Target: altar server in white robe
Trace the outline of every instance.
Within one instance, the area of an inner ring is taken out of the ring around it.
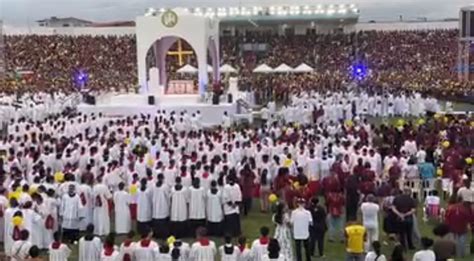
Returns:
[[[60,215],[62,219],[62,226],[63,230],[64,238],[72,242],[76,241],[79,235],[79,225],[81,217],[81,211],[82,205],[79,196],[76,194],[74,185],[70,185],[68,193],[64,195],[61,200],[60,211]]]
[[[57,230],[59,226],[58,221],[59,221],[58,216],[58,210],[60,206],[60,200],[55,197],[54,190],[48,190],[46,194],[48,195],[43,198],[43,203],[39,207],[39,213],[43,216],[44,220],[44,232],[42,237],[43,241],[43,246],[48,246],[53,240],[53,233]]]
[[[28,240],[34,245],[38,246],[39,248],[43,248],[42,243],[42,237],[44,222],[41,216],[36,212],[32,209],[33,205],[31,201],[27,201],[23,206],[23,211],[22,209],[23,217],[23,224],[25,229],[32,232],[30,232],[30,236]]]
[[[134,260],[133,257],[135,248],[137,243],[133,242],[133,237],[134,239],[135,233],[132,231],[130,231],[127,235],[127,237],[122,243],[120,246],[119,250],[120,256],[121,257],[123,261],[130,261]]]
[[[5,196],[5,190],[4,188],[0,188],[0,242],[4,242],[5,229],[4,228],[6,227],[5,220],[5,214],[6,210],[8,207],[8,200]]]
[[[10,207],[9,207],[5,210],[4,217],[5,224],[4,231],[4,247],[5,253],[7,256],[11,256],[11,253],[12,245],[14,242],[13,236],[14,230],[14,226],[12,220],[14,216],[14,215],[19,209],[18,202],[15,198],[11,198],[13,199],[10,199]]]
[[[130,210],[130,206],[131,200],[130,195],[125,189],[125,183],[121,182],[118,186],[119,190],[114,193],[114,199],[115,221],[115,233],[120,234],[125,234],[130,232],[132,223],[131,218]]]
[[[189,259],[193,261],[214,261],[215,259],[216,252],[217,252],[215,243],[208,238],[207,236],[207,232],[206,228],[202,227],[201,227],[196,231],[197,237],[197,242],[193,243],[191,247],[190,255]]]
[[[88,178],[85,174],[82,178],[82,183],[79,187],[78,192],[81,202],[83,209],[82,208],[84,218],[81,220],[80,225],[80,231],[85,231],[85,230],[87,226],[88,225],[93,222],[94,207],[93,202],[94,204],[92,189],[92,179]]]
[[[155,185],[151,188],[152,196],[152,205],[153,211],[152,215],[153,221],[153,231],[155,238],[165,239],[169,236],[169,231],[168,224],[169,226],[170,206],[170,190],[168,185],[164,183],[164,175],[160,173],[157,177],[157,181]]]
[[[137,193],[137,230],[139,234],[142,234],[149,231],[150,226],[151,228],[152,212],[152,206],[151,191],[147,187],[147,180],[143,178],[140,182],[140,187]]]
[[[49,255],[49,260],[52,261],[67,261],[71,253],[71,249],[65,244],[61,242],[61,236],[59,231],[56,231],[53,236],[54,240],[48,247]]]
[[[106,238],[104,243],[104,247],[101,252],[101,261],[120,261],[120,254],[117,247],[115,245],[115,235],[109,234]]]
[[[251,248],[251,252],[250,254],[254,261],[261,261],[262,259],[268,252],[267,248],[269,243],[269,228],[265,226],[264,226],[260,228],[260,238],[253,241]]]
[[[200,178],[193,178],[192,185],[189,189],[190,198],[189,207],[189,218],[191,230],[194,233],[198,227],[205,226],[206,216],[206,196],[207,192],[204,188],[200,186]]]
[[[219,254],[221,258],[220,260],[223,261],[237,261],[240,259],[238,259],[240,255],[240,251],[238,247],[232,244],[232,239],[230,236],[226,236],[224,240],[225,244],[219,247]]]
[[[170,222],[171,234],[178,238],[182,238],[189,235],[188,226],[188,210],[189,194],[189,190],[182,185],[180,177],[176,177],[175,182],[176,183],[173,187],[171,191],[171,209]]]
[[[135,244],[134,252],[133,253],[133,260],[140,261],[154,261],[157,259],[159,252],[159,248],[158,244],[154,241],[152,239],[152,235],[153,235],[151,230],[148,231],[150,232],[144,232],[141,237],[141,240]]]
[[[207,198],[206,211],[207,223],[208,235],[213,236],[222,236],[222,224],[224,216],[223,217],[222,200],[222,192],[218,188],[217,183],[214,179],[211,183],[211,187],[207,193]]]
[[[103,236],[109,234],[110,230],[110,220],[108,202],[109,199],[112,199],[112,195],[106,185],[102,183],[102,179],[100,176],[96,179],[98,183],[94,185],[92,192],[93,194],[94,206],[93,223],[95,227],[95,234],[99,236]]]
[[[34,245],[30,242],[29,238],[30,234],[28,230],[24,229],[20,232],[20,239],[14,242],[11,248],[11,261],[22,261],[29,257],[29,249]]]
[[[89,224],[86,228],[85,236],[83,237],[79,240],[79,261],[100,261],[102,248],[102,243],[99,237],[95,236],[94,233],[94,226],[93,224]]]
[[[171,244],[170,245],[170,254],[172,258],[175,258],[172,260],[183,261],[188,261],[189,259],[190,249],[190,245],[187,243],[179,239],[177,239]]]
[[[240,217],[239,212],[240,214],[239,205],[242,200],[242,195],[241,190],[238,184],[237,184],[232,176],[228,176],[227,181],[228,184],[225,185],[223,189],[223,204],[224,216],[224,230],[225,234],[228,234],[234,237],[240,235],[241,231],[240,221]]]

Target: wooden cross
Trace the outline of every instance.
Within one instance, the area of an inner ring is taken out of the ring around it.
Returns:
[[[167,54],[171,56],[178,56],[178,60],[179,66],[182,66],[184,63],[184,56],[187,55],[192,55],[194,51],[190,50],[183,50],[182,43],[181,39],[179,39],[177,43],[178,43],[178,46],[177,51],[169,51]]]

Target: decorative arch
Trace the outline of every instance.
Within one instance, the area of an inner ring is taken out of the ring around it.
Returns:
[[[219,75],[219,62],[218,21],[207,17],[196,16],[191,14],[186,13],[182,10],[167,11],[157,16],[145,16],[137,17],[136,24],[137,57],[138,77],[141,93],[145,93],[154,92],[154,90],[149,90],[146,74],[146,56],[149,48],[157,42],[158,44],[154,46],[159,64],[165,70],[160,70],[160,83],[166,83],[166,52],[178,38],[185,39],[194,50],[198,64],[198,71],[199,93],[202,97],[206,90],[208,82],[207,65],[207,58],[209,47],[209,42],[213,42],[214,46],[210,54],[213,61],[214,73]],[[178,18],[172,27],[166,26],[162,23],[166,18],[167,12],[175,12]]]

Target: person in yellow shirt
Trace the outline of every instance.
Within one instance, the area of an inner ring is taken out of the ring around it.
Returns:
[[[352,220],[348,222],[345,229],[346,249],[347,254],[346,261],[364,261],[364,243],[366,239],[366,231],[365,227]]]

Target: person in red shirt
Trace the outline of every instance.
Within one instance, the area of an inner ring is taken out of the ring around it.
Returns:
[[[389,168],[388,172],[389,178],[389,182],[392,187],[393,188],[397,188],[399,187],[398,180],[400,179],[401,175],[401,169],[398,163],[399,162],[395,163]]]
[[[455,202],[449,205],[446,211],[445,218],[445,222],[448,226],[454,238],[456,245],[456,257],[465,257],[465,248],[468,232],[468,226],[470,222],[471,217],[470,210],[470,202],[457,202],[453,200]]]
[[[241,170],[240,175],[241,179],[240,183],[242,192],[243,205],[244,215],[246,216],[251,209],[252,207],[252,201],[254,193],[253,194],[254,188],[254,183],[256,176],[249,166],[249,164],[245,164],[244,168]]]
[[[327,195],[330,193],[335,192],[340,192],[341,190],[341,185],[338,178],[336,173],[332,172],[331,175],[325,177],[322,181],[322,186],[324,194]]]
[[[359,190],[360,188],[361,193],[365,196],[369,194],[374,194],[375,192],[375,172],[372,170],[369,162],[366,162],[364,166],[365,168],[362,172],[360,186]]]
[[[328,230],[329,237],[329,241],[333,242],[337,236],[339,240],[343,240],[342,224],[343,222],[343,209],[345,200],[344,199],[343,193],[339,192],[329,192],[326,197],[326,201],[329,217],[329,232]]]

